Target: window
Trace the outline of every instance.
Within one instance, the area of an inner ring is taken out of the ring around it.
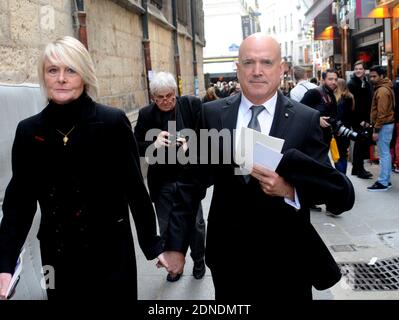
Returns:
[[[290,41],[290,56],[293,56],[294,44],[294,42],[292,41]]]
[[[299,61],[297,62],[302,63],[303,63],[303,48],[301,45],[299,48],[299,55],[298,59]]]
[[[284,16],[284,29],[286,33],[287,31],[287,16]]]
[[[196,26],[196,33],[201,41],[204,41],[204,20],[203,1],[201,0],[197,0],[196,2],[195,0],[196,6],[195,10]]]
[[[163,0],[150,0],[150,3],[157,7],[158,9],[162,9]]]
[[[184,0],[178,0],[177,3],[177,14],[178,20],[181,24],[186,25],[188,24],[188,16],[187,12],[188,6],[187,8],[188,1]]]
[[[290,31],[293,31],[293,16],[291,12],[290,17]]]

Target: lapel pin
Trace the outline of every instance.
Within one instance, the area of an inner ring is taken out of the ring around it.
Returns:
[[[289,115],[288,113],[287,113],[284,114],[287,119]]]

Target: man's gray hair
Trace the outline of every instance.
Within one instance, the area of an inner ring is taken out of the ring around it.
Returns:
[[[150,81],[150,91],[152,95],[156,95],[158,92],[166,90],[175,90],[176,92],[177,86],[176,81],[174,77],[171,73],[167,72],[157,72]]]

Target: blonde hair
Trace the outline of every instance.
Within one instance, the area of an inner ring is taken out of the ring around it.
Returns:
[[[96,99],[98,92],[98,82],[95,73],[94,64],[89,53],[83,44],[78,40],[69,36],[64,36],[46,45],[39,59],[38,70],[39,83],[45,95],[47,96],[47,90],[44,79],[44,65],[46,60],[57,66],[63,64],[71,68],[79,74],[84,83],[86,92],[91,98]]]
[[[349,98],[352,100],[352,109],[354,109],[354,104],[355,102],[353,94],[350,92],[348,88],[345,80],[341,78],[338,78],[337,83],[337,87],[334,93],[337,103],[340,99],[348,97]]]

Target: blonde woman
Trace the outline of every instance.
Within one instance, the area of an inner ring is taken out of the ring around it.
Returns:
[[[39,59],[38,73],[42,89],[48,99],[48,104],[41,113],[20,122],[17,128],[12,154],[12,178],[6,190],[2,209],[4,214],[0,227],[0,299],[11,298],[5,296],[20,252],[32,223],[38,201],[41,211],[41,222],[37,237],[40,241],[42,265],[51,267],[54,286],[46,288],[49,298],[75,300],[93,298],[104,300],[120,298],[137,299],[137,280],[134,244],[129,219],[129,207],[133,215],[140,245],[147,259],[159,258],[164,267],[170,262],[169,253],[163,253],[162,241],[157,235],[155,214],[141,174],[138,151],[129,120],[123,111],[96,103],[97,83],[92,60],[84,45],[74,38],[66,36],[48,44]]]
[[[337,82],[337,87],[334,93],[337,103],[337,115],[336,119],[341,121],[341,122],[345,127],[350,128],[351,126],[351,116],[353,111],[355,107],[355,101],[352,93],[348,90],[345,79],[339,78]],[[339,160],[335,164],[336,169],[342,173],[346,174],[347,166],[348,150],[350,142],[349,138],[339,136],[335,136],[340,156]]]

